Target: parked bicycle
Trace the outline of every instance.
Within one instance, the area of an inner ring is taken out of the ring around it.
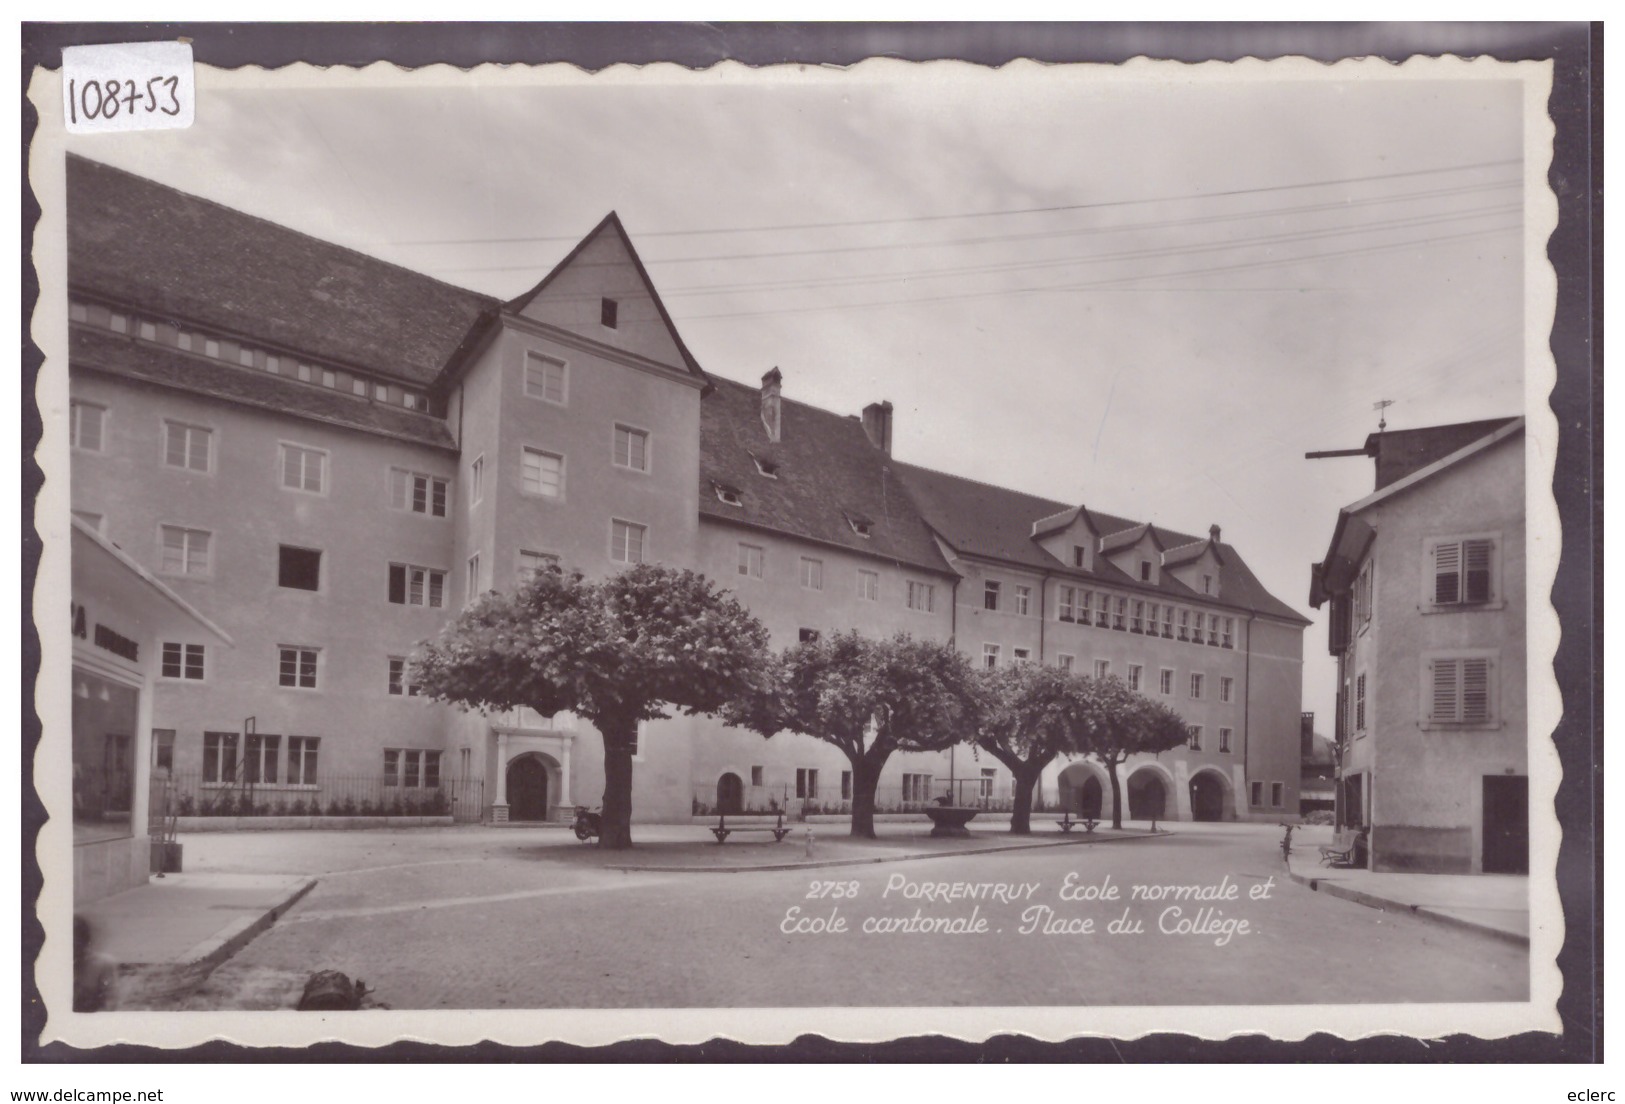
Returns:
[[[601,815],[585,806],[576,806],[573,829],[577,839],[584,842],[599,837],[601,833]]]
[[[1292,849],[1292,834],[1297,826],[1292,824],[1282,822],[1278,825],[1284,828],[1285,832],[1280,844],[1284,862],[1289,862]]]

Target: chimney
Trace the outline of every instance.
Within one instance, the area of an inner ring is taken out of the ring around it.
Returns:
[[[762,376],[761,399],[761,414],[770,442],[780,442],[782,429],[781,406],[782,373],[775,367]]]
[[[1215,524],[1210,526],[1210,540],[1214,543],[1220,543],[1221,531],[1219,525]]]
[[[892,421],[893,407],[889,400],[877,403],[871,403],[863,409],[862,416],[863,427],[872,444],[890,455],[892,442]]]

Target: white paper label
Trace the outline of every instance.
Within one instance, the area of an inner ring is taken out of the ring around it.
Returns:
[[[91,133],[191,127],[195,102],[192,46],[185,42],[149,42],[65,47],[63,51],[64,118],[69,133]]]

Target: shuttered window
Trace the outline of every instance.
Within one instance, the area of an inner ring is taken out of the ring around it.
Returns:
[[[1488,725],[1494,721],[1491,680],[1493,668],[1492,658],[1485,656],[1439,656],[1429,660],[1430,682],[1427,719],[1434,724]]]
[[[1433,602],[1438,605],[1480,604],[1490,602],[1494,597],[1494,541],[1490,539],[1464,539],[1437,543],[1433,550]]]

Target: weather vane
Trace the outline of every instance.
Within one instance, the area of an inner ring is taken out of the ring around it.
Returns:
[[[1389,400],[1386,399],[1377,401],[1373,405],[1373,409],[1379,412],[1379,420],[1378,433],[1383,432],[1386,428],[1386,418],[1385,411],[1387,407],[1394,405],[1395,400]]]

